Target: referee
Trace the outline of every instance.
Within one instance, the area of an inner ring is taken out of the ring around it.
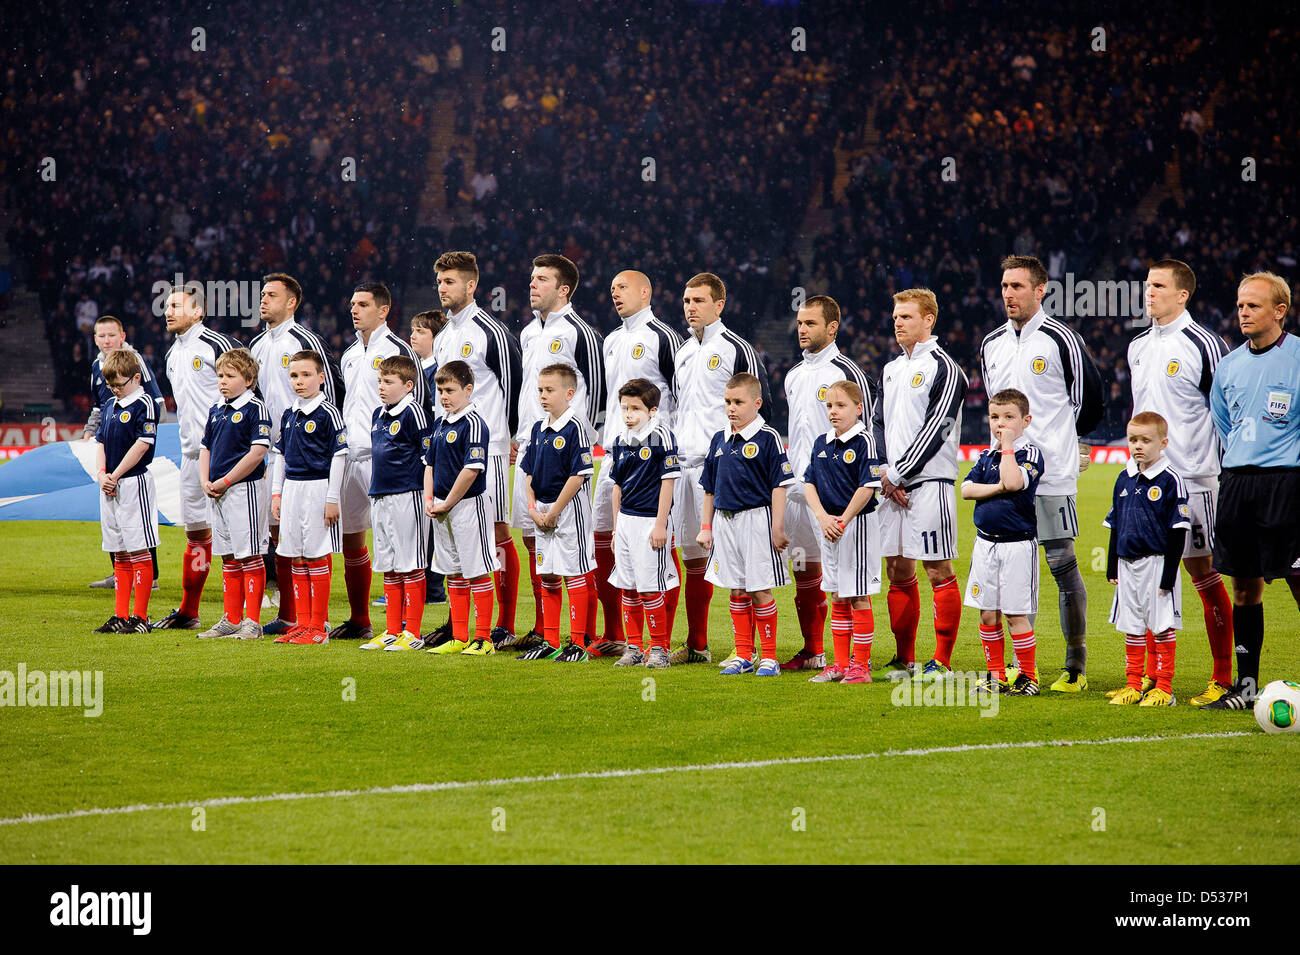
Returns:
[[[1224,450],[1213,554],[1213,568],[1233,578],[1232,613],[1238,678],[1232,690],[1203,709],[1236,710],[1251,708],[1256,695],[1264,630],[1262,601],[1265,582],[1284,577],[1300,600],[1300,532],[1300,340],[1282,330],[1291,299],[1288,283],[1271,272],[1249,274],[1239,283],[1237,306],[1239,325],[1248,341],[1219,361],[1210,394],[1211,413]]]

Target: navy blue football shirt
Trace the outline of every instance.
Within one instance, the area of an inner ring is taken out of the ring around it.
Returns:
[[[680,471],[677,448],[672,434],[652,417],[637,431],[620,433],[615,438],[606,463],[610,468],[613,481],[620,489],[620,513],[653,518],[658,517],[658,505],[661,483],[665,479],[679,477]]]
[[[485,471],[488,452],[489,428],[471,401],[461,412],[444,416],[436,423],[424,462],[433,469],[433,493],[436,498],[445,499],[450,493],[461,472],[467,468],[477,470],[477,475],[462,499],[468,499],[483,494],[486,489]]]
[[[255,445],[264,445],[269,449],[271,442],[271,423],[269,413],[264,403],[254,395],[251,389],[231,401],[223,401],[211,407],[201,446],[209,451],[209,480],[216,481],[225,476],[249,451]],[[265,472],[265,458],[241,482],[261,481]]]
[[[593,474],[594,469],[588,435],[571,408],[553,422],[540,421],[533,423],[528,448],[519,467],[530,476],[534,495],[539,502],[550,503],[556,500],[570,477]]]
[[[1035,505],[1036,490],[1044,470],[1042,452],[1022,434],[1014,443],[1016,463],[1024,472],[1025,484],[1020,490],[979,500],[975,503],[974,520],[979,536],[997,542],[1035,540],[1037,533],[1037,521]],[[963,482],[995,485],[1000,483],[1001,446],[992,446],[982,451]]]
[[[136,441],[146,441],[150,446],[139,462],[121,477],[144,475],[153,459],[157,420],[157,407],[149,394],[141,387],[120,399],[104,403],[95,439],[105,447],[105,469],[111,473],[120,463]]]
[[[381,496],[423,489],[424,457],[430,445],[430,426],[429,419],[422,406],[415,402],[412,394],[408,394],[391,407],[382,406],[373,412],[371,434],[372,458],[370,496]]]
[[[285,478],[297,481],[328,480],[333,457],[347,450],[345,425],[341,414],[336,407],[326,400],[323,393],[318,393],[314,398],[304,403],[299,398],[283,413],[279,440],[275,449],[285,457]]]
[[[880,461],[875,449],[874,439],[859,420],[840,437],[833,430],[817,437],[813,444],[809,464],[803,477],[806,483],[813,485],[824,509],[830,515],[842,515],[860,487],[880,487]],[[871,513],[878,506],[875,495],[860,513]]]
[[[1116,538],[1116,551],[1119,558],[1129,560],[1152,555],[1163,555],[1168,548],[1169,532],[1176,529],[1190,530],[1190,517],[1186,488],[1180,476],[1168,466],[1167,458],[1163,458],[1141,472],[1132,459],[1116,480],[1111,509],[1104,523]]]
[[[733,433],[730,426],[714,434],[703,465],[701,484],[705,492],[713,494],[715,509],[727,511],[737,511],[770,506],[772,490],[777,487],[794,483],[795,479],[780,437],[774,429],[767,425],[761,415],[757,416],[738,433]]]

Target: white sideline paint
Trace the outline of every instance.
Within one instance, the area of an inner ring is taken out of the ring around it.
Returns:
[[[220,797],[175,803],[139,804],[125,806],[84,809],[48,814],[29,813],[18,817],[0,818],[0,826],[65,820],[86,817],[288,801],[434,792],[581,780],[616,779],[676,773],[756,769],[771,767],[854,761],[872,759],[1052,747],[1093,746],[1202,739],[1221,739],[1257,735],[1253,732],[1236,731],[1215,733],[1196,733],[1165,736],[1133,736],[1096,739],[1005,742],[846,754],[595,771],[476,780],[418,783],[362,789]]]

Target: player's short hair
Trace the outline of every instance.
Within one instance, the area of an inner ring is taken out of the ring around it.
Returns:
[[[1195,273],[1187,263],[1173,258],[1167,258],[1150,265],[1149,271],[1158,269],[1170,271],[1173,275],[1175,290],[1186,290],[1190,295],[1194,293],[1196,286]]]
[[[447,320],[444,312],[439,309],[430,309],[418,313],[411,318],[411,329],[424,328],[436,335],[445,327]]]
[[[469,275],[476,283],[479,278],[479,270],[476,257],[473,253],[466,251],[449,251],[439,256],[434,265],[435,273],[455,271]]]
[[[1014,269],[1023,269],[1029,272],[1032,286],[1046,285],[1048,281],[1048,272],[1040,260],[1033,256],[1008,255],[1001,262],[1001,268],[1003,272]]]
[[[216,359],[215,368],[218,372],[224,367],[230,367],[238,373],[248,382],[250,388],[257,387],[259,366],[256,359],[247,348],[237,348],[225,352]]]
[[[558,277],[558,284],[570,288],[566,299],[571,300],[577,289],[580,277],[576,264],[563,255],[547,253],[535,257],[532,264],[534,268],[550,268],[556,270]]]
[[[121,332],[125,333],[124,325],[120,319],[112,315],[106,314],[99,316],[95,321],[93,326],[97,328],[101,324],[105,324],[109,323],[116,324]]]
[[[687,281],[685,288],[707,287],[713,301],[723,301],[726,297],[726,288],[724,283],[716,274],[705,272],[696,275]]]
[[[863,393],[859,385],[851,380],[846,379],[837,381],[828,386],[827,392],[834,390],[841,392],[854,403],[860,405],[864,404],[864,398]]]
[[[652,382],[644,378],[634,378],[625,383],[619,390],[617,394],[618,398],[629,397],[638,399],[650,410],[656,409],[659,405],[661,397],[660,389]]]
[[[314,363],[318,372],[325,372],[325,367],[324,360],[320,354],[310,349],[303,349],[290,356],[290,366],[293,362],[300,361],[310,361]]]
[[[474,376],[469,364],[459,359],[440,365],[435,375],[435,384],[443,384],[454,381],[462,387],[474,384]]]
[[[189,298],[198,309],[206,315],[206,305],[204,289],[202,283],[194,280],[180,285],[175,285],[168,291],[168,297],[174,294],[180,294]]]
[[[755,398],[761,398],[762,390],[760,381],[757,377],[748,373],[742,372],[734,375],[728,380],[725,386],[726,390],[739,389],[743,388],[748,390],[751,396]]]
[[[102,373],[106,382],[112,379],[128,380],[137,375],[142,375],[142,366],[138,355],[129,348],[120,348],[106,355],[102,364]]]
[[[1022,391],[1012,388],[1006,388],[997,392],[990,397],[988,403],[990,408],[995,404],[1016,406],[1022,416],[1028,416],[1029,412],[1029,402],[1027,397]]]
[[[302,288],[299,282],[287,273],[281,272],[274,272],[263,276],[262,281],[263,286],[273,282],[281,282],[295,301],[294,310],[303,303]]]
[[[1289,284],[1280,276],[1272,272],[1262,271],[1244,276],[1239,283],[1238,290],[1250,281],[1262,281],[1269,285],[1270,291],[1271,305],[1284,304],[1289,311],[1291,303],[1291,293]]]
[[[384,282],[363,282],[354,287],[353,294],[362,293],[370,293],[373,297],[376,306],[380,308],[390,307],[392,300],[391,292]]]
[[[561,378],[567,388],[576,390],[578,382],[576,370],[571,365],[563,363],[554,363],[541,369],[539,373],[539,380],[542,376],[551,375]]]
[[[404,355],[395,355],[385,359],[378,366],[378,376],[388,375],[397,377],[404,382],[415,383],[417,375],[421,374],[414,361]]]
[[[1167,438],[1168,429],[1166,419],[1158,413],[1151,411],[1143,411],[1134,415],[1129,421],[1129,425],[1148,426],[1154,426],[1160,438]]]
[[[841,310],[836,301],[828,295],[814,295],[806,300],[803,305],[804,308],[819,308],[825,323],[828,327],[831,323],[841,321]]]
[[[928,314],[934,316],[937,324],[938,310],[937,297],[932,290],[922,287],[916,287],[903,290],[893,295],[894,304],[917,303],[922,316]]]

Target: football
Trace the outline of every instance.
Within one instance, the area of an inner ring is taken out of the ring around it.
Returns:
[[[1262,729],[1267,733],[1292,733],[1300,731],[1300,683],[1278,680],[1268,684],[1256,700],[1254,710],[1257,721]]]

